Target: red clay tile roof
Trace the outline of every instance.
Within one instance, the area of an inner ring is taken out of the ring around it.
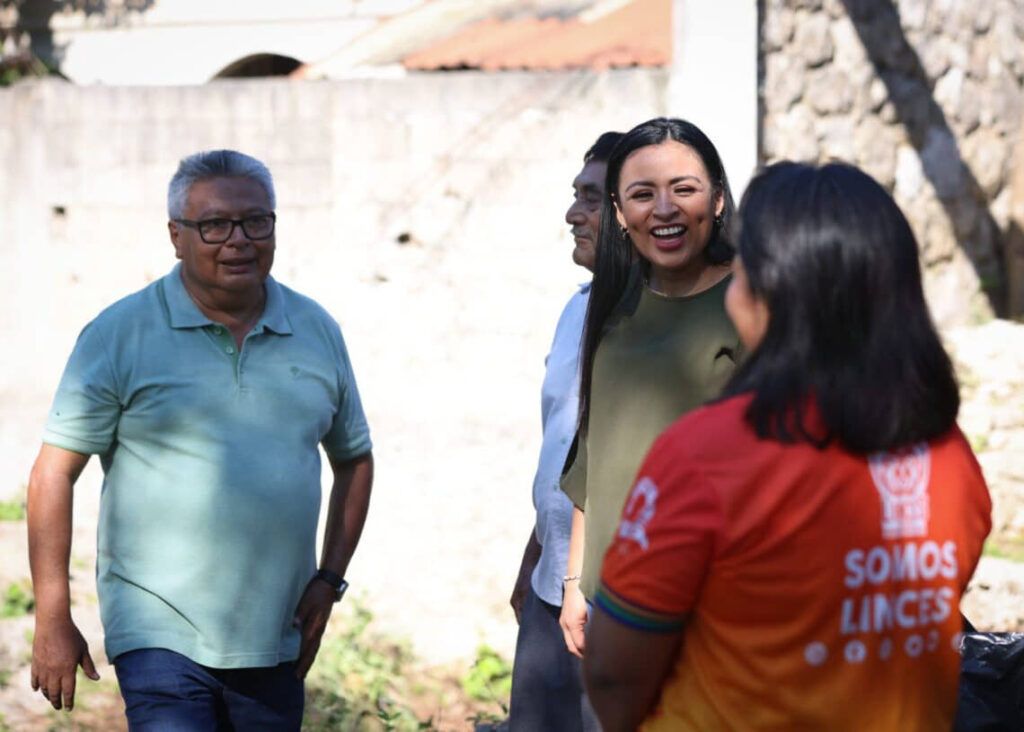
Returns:
[[[520,69],[545,70],[576,68],[606,69],[611,67],[664,66],[671,61],[671,0],[634,0],[624,6],[590,22],[575,18],[564,20],[556,18],[524,18],[509,20],[488,19],[477,23],[440,42],[405,57],[401,62],[409,70],[467,69],[500,70]]]

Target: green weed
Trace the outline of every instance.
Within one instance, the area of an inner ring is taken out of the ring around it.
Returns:
[[[32,613],[35,607],[35,602],[29,582],[23,581],[11,583],[5,592],[0,607],[0,618],[9,618],[18,617]]]
[[[355,732],[383,730],[405,732],[434,729],[432,721],[420,719],[406,701],[408,691],[405,677],[414,659],[407,645],[373,633],[368,629],[373,615],[362,603],[355,601],[349,613],[341,619],[344,629],[340,635],[325,637],[307,682],[307,710],[302,729],[311,731],[348,730]]]
[[[1017,562],[1024,563],[1024,537],[1014,537],[992,537],[984,544],[983,551],[983,555]]]
[[[1007,532],[992,535],[988,538],[983,547],[983,555],[1024,563],[1024,533],[1018,532]]]
[[[10,522],[17,521],[21,521],[25,519],[25,501],[21,498],[0,501],[0,521],[6,521]]]
[[[474,700],[496,704],[500,711],[500,715],[488,710],[478,710],[470,719],[475,725],[493,725],[501,722],[508,713],[508,701],[511,688],[512,674],[512,666],[498,652],[483,643],[478,647],[475,662],[462,679],[462,687],[467,696]]]
[[[970,434],[968,437],[969,443],[972,449],[976,453],[980,453],[988,450],[990,446],[988,434]]]

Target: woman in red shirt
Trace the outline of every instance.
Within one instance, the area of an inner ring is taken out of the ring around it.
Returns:
[[[735,373],[720,400],[681,418],[655,442],[639,472],[615,539],[605,557],[585,659],[587,687],[605,730],[829,729],[914,730],[950,729],[954,719],[959,661],[960,600],[990,528],[990,500],[980,469],[955,421],[959,405],[958,385],[924,302],[916,242],[908,223],[890,196],[872,179],[852,166],[781,163],[770,167],[751,182],[741,207],[737,258],[725,306],[750,356]]]

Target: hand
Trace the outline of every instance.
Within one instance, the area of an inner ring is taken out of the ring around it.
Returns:
[[[587,605],[585,597],[579,588],[579,580],[572,580],[564,584],[563,602],[559,621],[568,651],[579,658],[583,658],[585,643],[584,630],[588,617]]]
[[[515,586],[512,590],[512,597],[509,598],[509,603],[512,607],[512,611],[515,615],[516,624],[522,621],[522,607],[526,600],[526,594],[529,590],[529,575],[523,576],[521,572],[515,581]]]
[[[34,691],[40,691],[56,710],[63,708],[70,712],[73,708],[76,685],[76,672],[79,664],[88,678],[96,682],[100,677],[91,658],[86,641],[69,617],[66,621],[44,624],[37,622],[33,645],[31,672],[31,686]]]
[[[534,571],[534,567],[537,566],[537,560],[529,561],[529,557],[523,557],[522,562],[519,566],[519,575],[515,579],[515,586],[512,590],[512,597],[509,598],[509,602],[515,615],[515,620],[518,624],[522,619],[522,607],[526,602],[526,595],[529,591],[530,576]]]
[[[295,672],[298,679],[305,678],[318,652],[323,634],[335,602],[336,591],[327,583],[314,577],[308,584],[298,605],[293,623],[301,632],[301,644]]]
[[[529,538],[523,554],[516,583],[510,598],[510,604],[514,612],[517,624],[521,622],[522,611],[527,595],[530,590],[531,576],[541,556],[542,548],[536,537],[535,530],[531,528]]]

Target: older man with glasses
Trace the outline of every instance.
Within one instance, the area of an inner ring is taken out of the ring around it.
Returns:
[[[113,660],[131,729],[238,729],[299,730],[303,711],[303,680],[314,659],[331,610],[348,586],[343,578],[367,516],[373,468],[369,433],[342,335],[336,322],[316,303],[277,283],[270,275],[275,249],[274,189],[269,170],[256,159],[227,150],[197,153],[182,160],[168,188],[169,234],[180,263],[165,277],[106,309],[83,329],[66,367],[50,413],[28,490],[29,551],[37,605],[31,682],[56,709],[73,707],[77,666],[98,679],[88,648],[71,617],[68,580],[73,485],[92,454],[99,454],[105,475],[99,520],[97,581],[107,656]],[[320,562],[316,563],[315,540],[321,497],[319,445],[324,446],[334,477]]]

